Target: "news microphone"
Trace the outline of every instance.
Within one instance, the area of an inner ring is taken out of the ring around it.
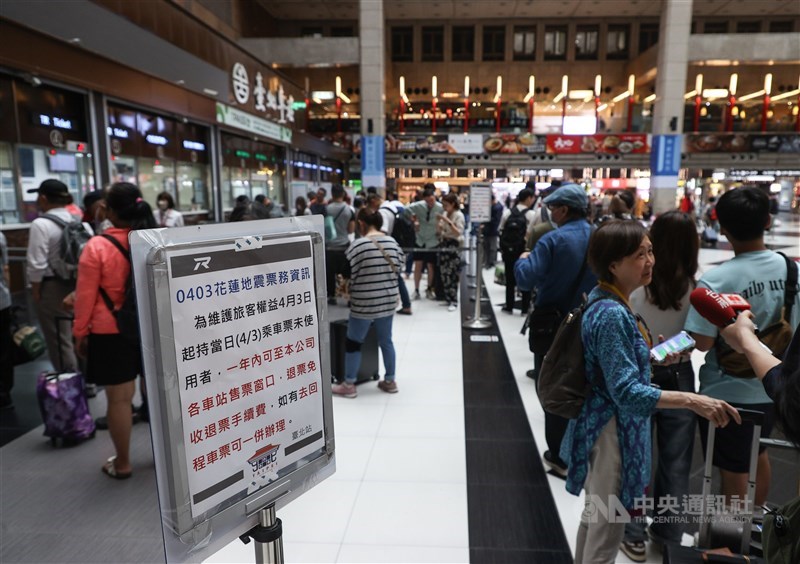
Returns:
[[[741,306],[735,307],[726,299],[725,295],[713,291],[707,288],[698,287],[690,293],[690,303],[697,311],[701,316],[716,326],[722,328],[734,323],[739,311],[741,311]],[[748,303],[740,297],[737,296],[743,303]]]

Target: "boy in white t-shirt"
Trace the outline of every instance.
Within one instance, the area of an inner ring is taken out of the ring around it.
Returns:
[[[750,303],[757,326],[763,329],[780,320],[787,277],[787,265],[784,257],[768,249],[764,243],[764,232],[770,221],[768,196],[761,190],[753,186],[728,191],[719,200],[716,209],[722,232],[733,246],[736,257],[702,275],[697,287],[706,287],[716,292],[739,294]],[[774,417],[774,406],[758,379],[733,377],[719,366],[715,344],[718,338],[718,328],[699,315],[695,309],[691,307],[685,326],[697,343],[697,349],[708,352],[700,372],[700,393],[727,401],[736,407],[765,412],[761,437],[768,437],[771,431]],[[727,496],[737,496],[743,501],[747,490],[747,477],[753,426],[744,423],[716,430],[714,463],[720,470],[722,481],[722,493]],[[755,502],[756,508],[764,503],[769,489],[771,474],[768,452],[762,446],[759,451]],[[789,322],[796,328],[800,317],[800,306],[796,298]],[[707,434],[707,424],[700,423],[704,445]]]

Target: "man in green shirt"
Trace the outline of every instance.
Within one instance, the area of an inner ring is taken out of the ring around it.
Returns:
[[[424,188],[421,201],[413,203],[406,207],[404,212],[408,218],[414,222],[416,233],[416,248],[414,252],[414,273],[415,291],[412,299],[420,299],[419,287],[422,275],[423,265],[427,264],[428,281],[426,291],[426,297],[434,300],[434,271],[437,258],[436,248],[439,242],[436,231],[437,219],[444,211],[442,205],[436,201],[434,185],[429,183]]]

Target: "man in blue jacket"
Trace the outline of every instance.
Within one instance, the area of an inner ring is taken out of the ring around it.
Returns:
[[[543,311],[553,307],[563,318],[573,309],[580,305],[583,294],[589,292],[598,280],[586,265],[586,253],[592,229],[587,220],[588,198],[583,188],[576,184],[564,184],[542,201],[549,211],[551,220],[559,227],[543,235],[530,253],[523,253],[515,265],[514,272],[519,288],[524,291],[537,290],[533,309]],[[566,465],[559,456],[561,442],[569,420],[545,411],[545,431],[548,449],[544,454],[544,462],[557,476],[566,477]],[[538,382],[538,375],[545,355],[534,353],[534,369],[529,375]]]

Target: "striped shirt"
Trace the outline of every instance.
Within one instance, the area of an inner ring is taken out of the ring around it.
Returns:
[[[376,319],[393,315],[397,306],[398,292],[398,275],[404,263],[403,253],[394,239],[388,235],[362,237],[352,242],[345,253],[351,267],[350,296],[350,312],[353,317],[365,319]],[[395,271],[389,264],[387,257],[394,263]],[[386,254],[380,250],[376,242],[382,246]]]

